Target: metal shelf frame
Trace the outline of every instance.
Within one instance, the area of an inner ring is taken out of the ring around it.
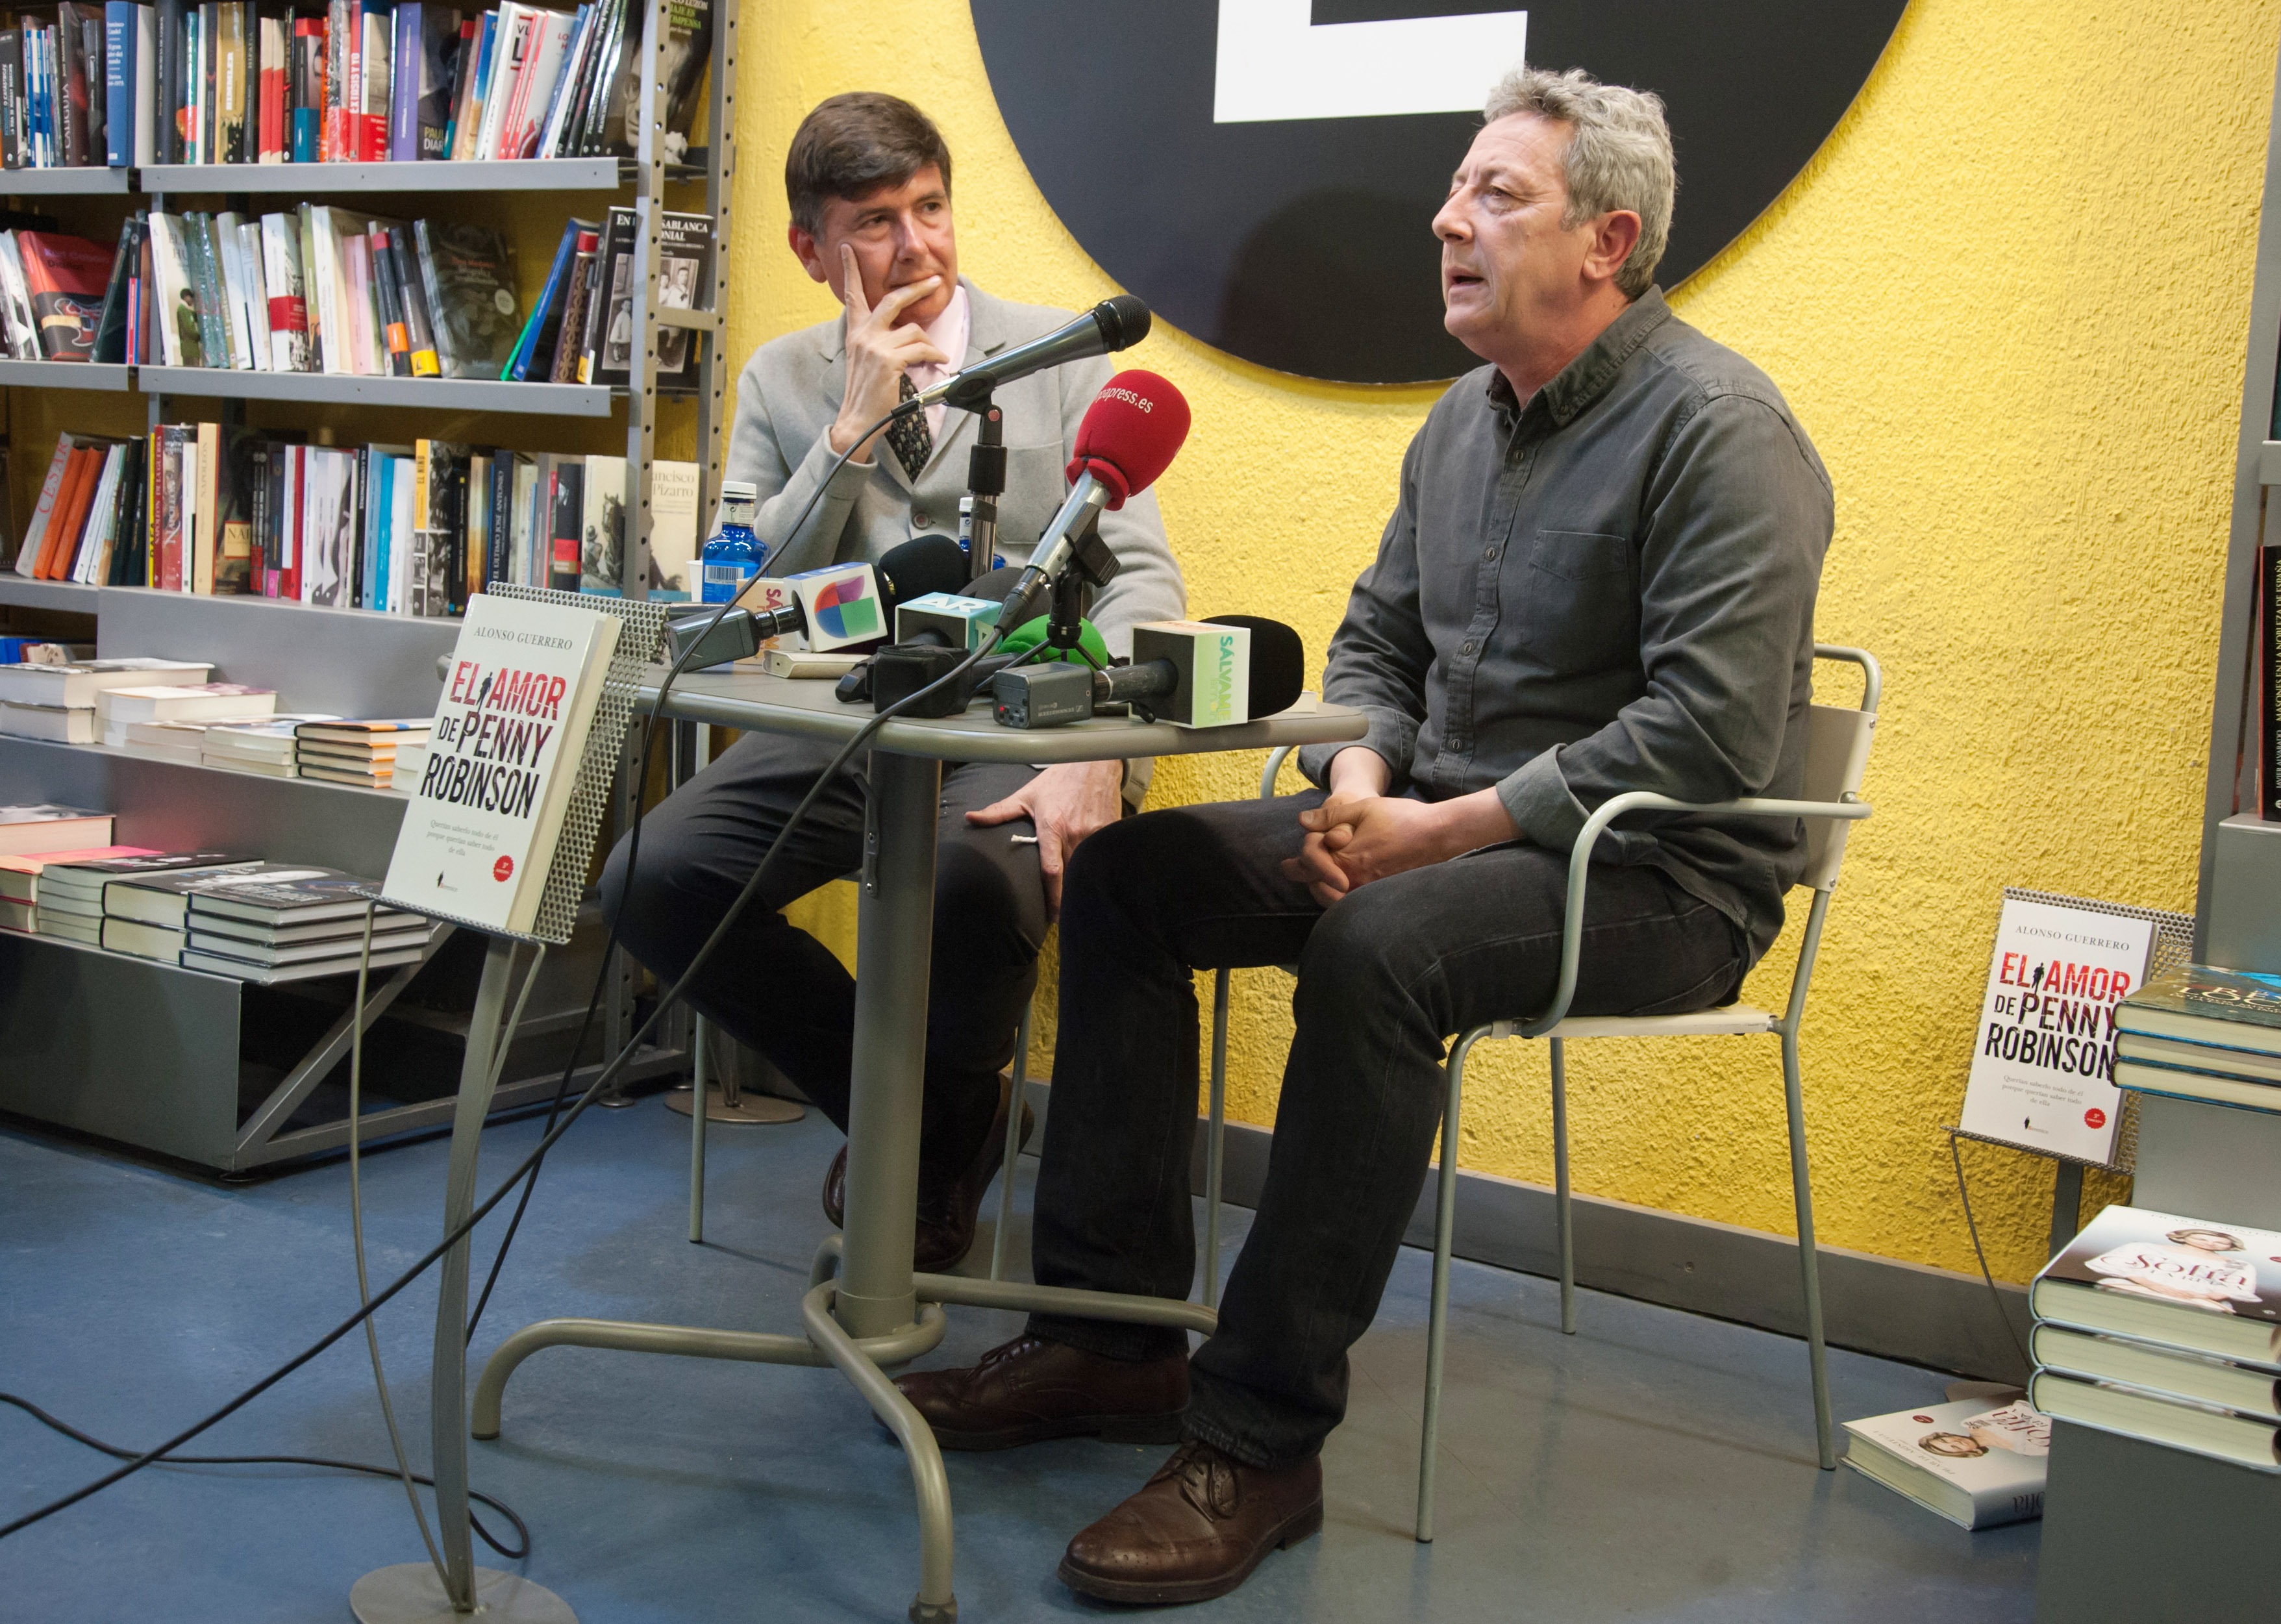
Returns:
[[[177,395],[218,398],[227,400],[285,400],[313,403],[597,418],[612,414],[615,391],[601,387],[476,379],[417,378],[390,375],[267,372],[213,367],[143,367],[135,369],[138,391],[155,398]]]
[[[69,166],[36,169],[27,168],[0,171],[0,195],[26,197],[41,196],[124,196],[136,189],[132,169],[96,166]]]

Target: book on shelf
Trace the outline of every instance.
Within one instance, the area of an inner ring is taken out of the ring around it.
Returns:
[[[21,908],[35,907],[38,901],[40,876],[50,865],[159,855],[150,848],[117,845],[102,847],[70,848],[0,856],[0,901]],[[33,923],[28,919],[16,928],[32,930]]]
[[[107,845],[112,841],[112,816],[106,813],[50,803],[0,807],[0,855],[18,855]]]
[[[206,873],[254,867],[259,860],[238,855],[214,851],[183,851],[81,860],[50,864],[40,875],[38,928],[42,933],[70,934],[89,940],[90,927],[98,927],[107,910],[106,901],[111,887],[119,883],[167,874]]]
[[[1965,1400],[1912,1409],[1843,1424],[1851,1442],[1845,1462],[1854,1469],[1967,1529],[1990,1527],[2042,1516],[2050,1442],[2050,1420],[2024,1400],[1991,1407],[1985,1400]]]
[[[2281,1112],[2281,978],[2192,964],[2158,978],[2117,1009],[2116,1085],[2131,1091]]]
[[[505,235],[488,228],[422,220],[414,222],[413,232],[418,264],[443,375],[453,378],[498,378],[509,364],[521,330],[514,249]]]
[[[607,309],[584,336],[584,380],[611,387],[628,386],[633,359],[634,311],[634,220],[632,210],[615,206],[608,213],[602,281],[607,289]],[[656,275],[659,307],[688,310],[702,308],[712,294],[713,220],[708,215],[665,211],[660,213]],[[661,326],[656,336],[660,388],[694,389],[699,383],[697,351],[688,329]]]
[[[0,666],[0,701],[94,709],[98,695],[106,690],[163,683],[189,684],[205,679],[213,670],[211,663],[141,657],[127,657],[61,664]]]
[[[220,683],[111,689],[99,696],[96,711],[106,736],[116,731],[122,740],[127,725],[142,722],[250,719],[272,715],[275,710],[276,691],[247,684]]]
[[[203,722],[155,722],[128,724],[118,747],[148,758],[197,766],[202,762],[204,734],[220,723]]]
[[[89,709],[24,705],[0,700],[0,733],[58,743],[91,744],[98,741],[95,711]]]
[[[151,874],[105,885],[103,900],[106,916],[182,929],[193,914],[209,913],[256,924],[308,923],[359,919],[371,904],[354,891],[372,882],[325,867],[283,862],[264,862],[228,869]],[[417,916],[396,910],[391,919],[408,923]]]
[[[2281,1365],[2281,1233],[2115,1204],[2106,1209],[2037,1276],[2030,1290],[2030,1307],[2039,1320],[2138,1340],[2187,1352],[2255,1364]]]
[[[509,932],[527,932],[536,920],[561,822],[576,780],[587,735],[621,627],[608,614],[549,603],[511,601],[486,592],[470,603],[431,727],[429,757],[400,827],[383,892],[390,903]]]

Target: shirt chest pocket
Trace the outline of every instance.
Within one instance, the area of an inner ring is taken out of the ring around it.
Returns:
[[[1550,670],[1561,673],[1603,669],[1636,662],[1639,657],[1639,610],[1633,547],[1628,537],[1593,532],[1548,530],[1537,531],[1529,543],[1527,568],[1508,581],[1507,591],[1519,593],[1519,602],[1506,602],[1521,649]]]

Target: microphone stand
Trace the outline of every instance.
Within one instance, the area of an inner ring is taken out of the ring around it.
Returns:
[[[1008,463],[1003,437],[1002,413],[986,395],[970,407],[980,419],[976,443],[970,450],[969,483],[971,500],[971,524],[969,551],[969,581],[977,580],[993,570],[998,514],[998,499],[1005,491]]]

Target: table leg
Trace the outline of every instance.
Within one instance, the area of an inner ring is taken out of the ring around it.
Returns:
[[[558,1596],[519,1575],[475,1566],[468,1511],[466,1380],[466,1327],[471,1236],[451,1247],[439,1266],[439,1295],[432,1359],[432,1441],[438,1538],[447,1571],[448,1585],[439,1586],[431,1564],[395,1565],[367,1574],[352,1589],[352,1609],[362,1624],[446,1624],[477,1613],[506,1624],[576,1624],[576,1614]],[[489,1110],[515,944],[506,937],[490,940],[466,1038],[447,1173],[444,1220],[445,1233],[465,1221],[473,1209],[481,1133]]]
[[[951,1510],[939,1450],[930,1428],[875,1365],[853,1346],[854,1340],[889,1334],[914,1323],[918,1313],[912,1274],[941,766],[935,761],[874,751],[858,930],[859,965],[853,1053],[844,1242],[838,1280],[803,1305],[810,1335],[858,1388],[904,1446],[913,1476],[921,1530],[922,1581],[909,1616],[918,1624],[953,1620]]]

